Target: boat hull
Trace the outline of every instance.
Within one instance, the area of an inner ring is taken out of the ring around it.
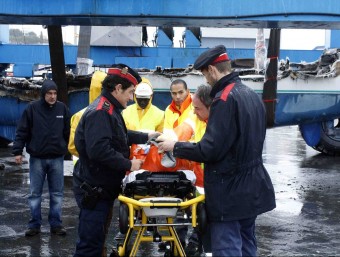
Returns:
[[[321,122],[335,119],[340,117],[340,77],[322,78],[311,78],[307,80],[295,79],[288,77],[283,79],[279,79],[277,85],[277,97],[276,102],[274,126],[298,125],[306,123]],[[171,102],[171,97],[169,93],[169,87],[172,81],[177,78],[183,78],[187,83],[190,91],[194,92],[198,85],[206,83],[203,75],[191,74],[175,77],[170,77],[153,74],[141,74],[149,79],[155,88],[155,93],[154,100],[160,108],[164,109]],[[263,76],[255,76],[241,76],[242,82],[256,91],[262,98],[263,88]]]
[[[17,97],[9,96],[2,96],[0,99],[0,145],[6,145],[13,141],[14,141],[15,137],[16,129],[17,124],[23,112],[27,105],[30,101],[21,100]],[[78,91],[74,91],[69,93],[68,97],[69,103],[69,109],[72,114],[87,106],[89,97],[88,96],[88,90],[80,90]]]
[[[308,123],[322,122],[336,119],[340,117],[340,77],[322,78],[315,78],[307,80],[295,79],[288,77],[283,79],[279,79],[277,85],[277,99],[275,109],[275,115],[274,126],[298,125]],[[198,85],[207,83],[204,78],[200,73],[187,73],[172,75],[167,75],[148,72],[140,72],[141,76],[150,80],[154,88],[153,104],[164,110],[171,100],[171,96],[169,90],[170,85],[173,80],[180,78],[186,81],[191,92],[194,92]],[[5,96],[0,97],[0,138],[5,142],[10,142],[14,140],[16,126],[24,109],[29,101],[24,101],[12,95],[10,96]],[[72,114],[88,105],[88,90],[81,89],[69,92],[69,107]],[[241,76],[243,83],[252,88],[262,97],[263,89],[263,76]]]

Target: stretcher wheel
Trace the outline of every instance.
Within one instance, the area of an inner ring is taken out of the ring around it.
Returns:
[[[166,250],[168,251],[165,251],[164,256],[165,257],[173,257],[174,256],[170,250]]]
[[[176,256],[174,254],[174,244],[173,242],[169,242],[169,244],[166,248],[165,250],[164,257],[172,257]]]
[[[124,203],[120,203],[119,212],[119,227],[120,231],[122,234],[126,234],[128,230],[129,226],[129,219],[128,221],[129,213],[128,206]]]
[[[112,250],[112,253],[108,256],[111,257],[120,257],[119,254],[116,250]]]
[[[129,248],[126,244],[126,247],[123,255],[123,251],[124,245],[122,243],[118,243],[117,248],[117,255],[115,255],[111,256],[112,254],[109,256],[112,257],[129,257],[131,252],[130,246]]]
[[[205,205],[205,203],[198,203],[197,206],[197,224],[198,222],[197,227],[198,231],[202,234],[206,231],[207,223],[207,215]]]

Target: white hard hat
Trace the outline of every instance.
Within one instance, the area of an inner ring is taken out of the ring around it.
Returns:
[[[153,93],[152,89],[151,89],[150,85],[146,84],[148,83],[141,82],[141,83],[137,85],[135,92],[136,98],[150,98]]]

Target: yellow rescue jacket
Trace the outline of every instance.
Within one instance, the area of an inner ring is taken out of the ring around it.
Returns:
[[[191,94],[189,94],[182,104],[180,108],[180,110],[178,110],[173,100],[170,105],[166,108],[165,112],[164,123],[164,127],[163,132],[166,133],[172,133],[173,129],[175,128],[187,119],[193,110]]]
[[[206,121],[202,121],[198,119],[197,115],[196,115],[192,112],[191,112],[186,120],[181,124],[175,128],[174,129],[178,141],[186,141],[199,142],[202,138],[205,132],[207,124]],[[203,187],[204,183],[203,163],[193,162],[193,170],[196,176],[196,186]]]
[[[127,129],[147,132],[152,131],[163,132],[164,118],[164,112],[157,107],[152,104],[152,94],[149,102],[145,109],[142,109],[138,104],[135,95],[134,98],[135,103],[129,106],[121,112],[124,119]],[[153,92],[153,88],[149,80],[143,77],[142,76],[142,81],[150,86],[150,87]]]
[[[144,109],[140,108],[137,103],[131,105],[122,111],[122,115],[124,119],[127,129],[133,130],[144,131],[155,131],[162,132],[163,130],[164,116],[164,112],[157,107],[151,104],[151,98],[148,106]]]
[[[102,86],[102,82],[105,78],[107,74],[105,72],[101,71],[95,71],[93,75],[92,76],[90,87],[89,96],[89,103],[92,103],[101,93]],[[71,125],[69,141],[68,146],[68,151],[73,155],[79,157],[79,155],[75,147],[74,140],[75,132],[79,122],[82,116],[86,109],[87,108],[83,108],[83,109],[74,114],[71,118]]]
[[[191,112],[186,120],[181,124],[175,128],[174,129],[178,141],[188,141],[197,142],[201,140],[205,132],[207,124],[206,121],[201,121],[197,116],[197,115],[192,112]]]

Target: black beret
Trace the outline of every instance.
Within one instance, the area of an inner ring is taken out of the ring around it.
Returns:
[[[202,70],[204,68],[208,67],[208,65],[215,64],[221,62],[230,60],[227,54],[225,46],[221,45],[219,45],[206,51],[201,54],[196,60],[194,64],[194,69],[198,70]]]
[[[113,67],[108,69],[108,75],[116,75],[128,80],[129,81],[135,86],[141,82],[142,80],[138,73],[134,70],[128,66],[124,64],[115,64],[111,66]]]

